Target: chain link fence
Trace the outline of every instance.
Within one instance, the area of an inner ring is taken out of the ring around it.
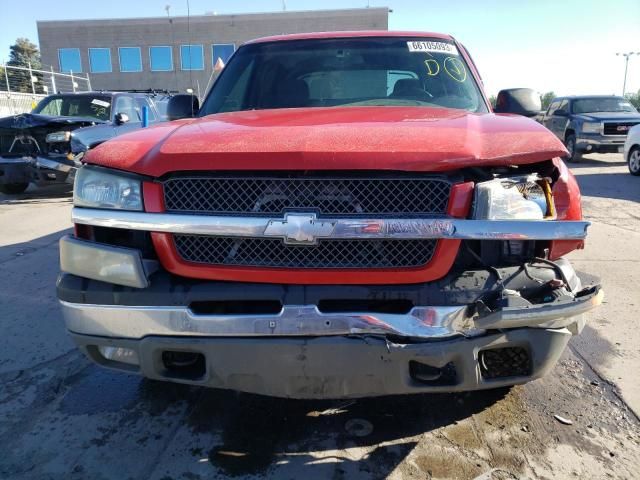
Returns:
[[[55,72],[52,68],[48,70],[8,65],[0,65],[0,117],[29,112],[44,96],[55,93],[91,91],[90,79],[88,74],[81,76],[72,72],[66,73]]]

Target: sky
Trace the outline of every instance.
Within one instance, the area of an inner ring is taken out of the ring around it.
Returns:
[[[554,91],[557,95],[578,94],[621,94],[624,75],[624,59],[615,52],[640,52],[640,0],[348,0],[285,0],[287,10],[305,10],[366,7],[388,7],[393,11],[389,17],[389,29],[450,33],[467,47],[479,69],[488,93],[492,95],[502,88],[529,87],[541,92]],[[110,0],[106,1],[76,0],[53,1],[49,0],[0,0],[0,62],[8,59],[9,47],[17,37],[26,37],[37,43],[36,20],[45,20],[163,16],[168,3],[172,15],[187,15],[187,0]],[[283,0],[244,0],[240,1],[190,0],[191,15],[215,12],[219,14],[278,11],[283,9]],[[629,59],[626,92],[640,91],[640,54]]]

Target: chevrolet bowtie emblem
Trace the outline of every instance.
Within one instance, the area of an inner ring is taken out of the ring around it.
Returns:
[[[292,213],[285,214],[284,220],[270,220],[264,232],[265,236],[283,237],[285,243],[290,244],[312,245],[317,243],[317,238],[328,237],[333,233],[335,227],[335,223],[318,220],[316,214]]]

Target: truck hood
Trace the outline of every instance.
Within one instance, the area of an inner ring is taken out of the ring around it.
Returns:
[[[593,113],[576,114],[575,117],[581,119],[585,121],[616,121],[620,122],[631,121],[640,121],[640,114],[632,112],[591,112]]]
[[[534,121],[521,116],[471,113],[452,109],[417,107],[331,107],[249,111],[218,114],[195,119],[175,121],[120,136],[97,147],[84,158],[89,163],[158,177],[173,171],[218,170],[373,170],[440,171],[483,165],[509,165],[536,162],[567,154],[564,146],[554,135]]]
[[[55,116],[27,113],[0,118],[0,129],[10,129],[21,130],[42,127],[64,127],[69,126],[80,127],[104,123],[103,121],[88,117]]]

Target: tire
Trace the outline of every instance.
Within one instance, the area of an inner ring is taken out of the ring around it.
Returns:
[[[0,192],[7,194],[19,194],[24,192],[28,187],[30,183],[9,183],[5,184],[0,184]]]
[[[565,145],[570,154],[565,158],[571,162],[580,162],[582,159],[582,154],[576,148],[576,139],[575,134],[568,134],[565,140]]]
[[[636,146],[631,149],[631,150],[628,156],[627,163],[628,161],[628,167],[631,174],[635,176],[640,176],[640,147]]]

